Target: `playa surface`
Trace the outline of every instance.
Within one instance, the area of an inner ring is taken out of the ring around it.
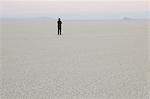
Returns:
[[[55,21],[46,19],[40,19],[36,20],[30,19],[28,20],[2,20],[1,23],[2,33],[1,39],[2,43],[1,50],[2,58],[1,56],[2,64],[2,83],[1,98],[4,99],[148,99],[148,88],[147,79],[150,69],[148,66],[148,21],[144,20],[126,20],[84,21],[63,21],[63,31],[62,36],[57,36],[57,25]]]

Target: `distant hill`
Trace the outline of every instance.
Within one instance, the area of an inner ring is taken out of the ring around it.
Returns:
[[[54,18],[48,17],[39,17],[35,19],[45,19],[56,20]]]
[[[123,17],[122,20],[147,20],[143,18],[135,18],[127,17]]]
[[[128,17],[124,17],[121,19],[126,20],[135,20],[132,18]]]
[[[4,17],[0,18],[1,19],[43,19],[56,20],[54,18],[48,17]]]

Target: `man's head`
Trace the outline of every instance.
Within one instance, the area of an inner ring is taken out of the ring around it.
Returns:
[[[60,18],[57,19],[60,21]]]

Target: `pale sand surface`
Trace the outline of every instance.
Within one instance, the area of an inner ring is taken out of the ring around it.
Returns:
[[[56,22],[52,20],[40,20],[2,20],[1,23],[1,38],[2,44],[1,48],[2,70],[1,98],[4,99],[149,99],[148,94],[149,71],[150,69],[148,66],[148,21],[144,20],[140,20],[110,21],[112,20],[104,21],[63,21],[63,35],[58,37],[56,27]]]

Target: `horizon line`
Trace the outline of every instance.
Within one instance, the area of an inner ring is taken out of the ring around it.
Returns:
[[[128,17],[114,18],[84,18],[86,19],[82,18],[61,18],[60,16],[61,19],[66,20],[150,20],[150,18],[138,18]],[[53,20],[57,20],[58,18],[44,17],[22,17],[24,18],[20,17],[0,17],[0,20],[7,19],[17,19],[15,20],[19,19],[17,20],[26,19],[46,19]]]

